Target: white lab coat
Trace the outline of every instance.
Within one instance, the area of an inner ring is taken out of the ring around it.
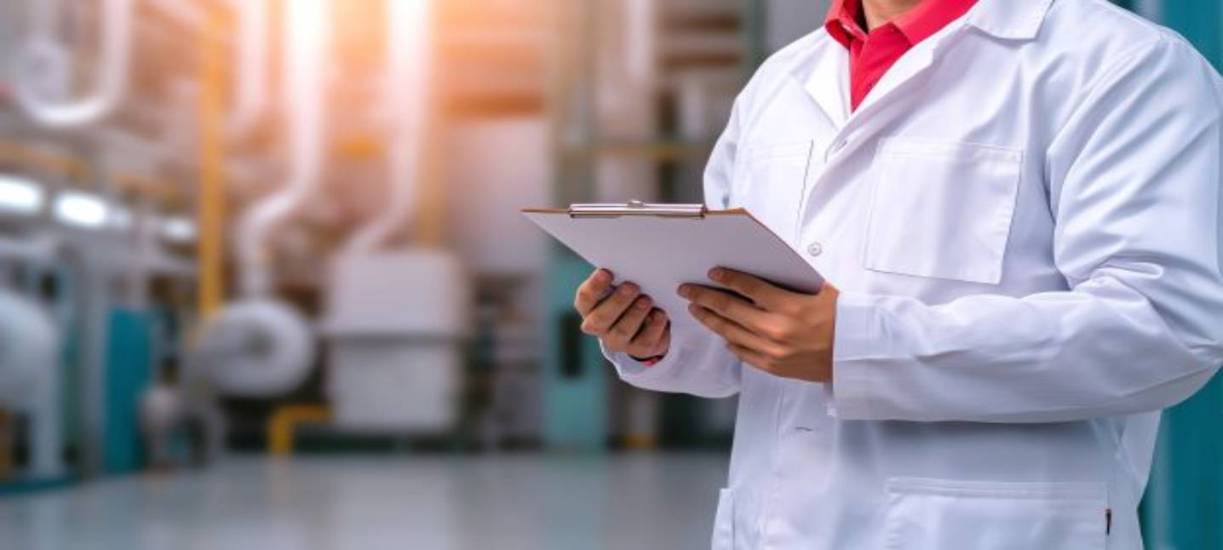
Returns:
[[[621,354],[609,354],[623,380],[643,388],[713,397],[740,396],[728,489],[721,491],[712,545],[717,549],[1074,550],[1142,548],[1136,510],[1148,477],[1160,409],[1176,404],[1201,387],[1223,362],[1223,278],[1220,273],[1220,200],[1223,86],[1217,73],[1180,37],[1099,0],[981,0],[968,14],[906,53],[852,115],[849,106],[847,51],[820,29],[769,58],[744,90],[707,167],[705,190],[709,207],[746,207],[803,254],[842,291],[838,304],[833,382],[828,386],[778,378],[735,361],[722,341],[685,316],[673,320],[673,346],[663,362],[646,368]]]

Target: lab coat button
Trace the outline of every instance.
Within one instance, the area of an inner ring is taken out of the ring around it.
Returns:
[[[821,255],[823,251],[822,244],[818,242],[812,242],[807,248],[807,253],[813,257],[817,257]]]

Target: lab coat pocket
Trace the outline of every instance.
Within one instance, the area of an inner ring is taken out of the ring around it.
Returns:
[[[892,478],[887,485],[887,511],[884,549],[889,550],[934,550],[987,548],[993,550],[1103,550],[1106,545],[1106,489],[1102,483],[1010,483],[957,481],[913,478]]]
[[[734,503],[733,494],[730,489],[722,489],[719,494],[717,509],[715,517],[715,522],[711,545],[712,550],[734,550]]]
[[[872,171],[872,186],[863,266],[873,271],[998,285],[1002,277],[1003,259],[1010,231],[1021,176],[1022,154],[1021,150],[974,144],[938,142],[907,139],[892,139],[881,142]]]
[[[732,205],[745,208],[755,217],[786,241],[793,237],[804,191],[808,178],[812,159],[813,139],[786,142],[763,144],[750,148],[747,157],[746,173],[737,182],[736,191],[732,196]]]

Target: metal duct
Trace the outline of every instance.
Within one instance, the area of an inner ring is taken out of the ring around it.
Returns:
[[[235,109],[227,121],[227,132],[231,135],[241,135],[249,131],[257,122],[267,103],[267,76],[265,72],[268,44],[267,30],[268,20],[268,0],[231,0],[234,9],[239,11],[239,42],[237,46],[235,64],[237,71],[234,94],[235,98]]]
[[[416,201],[430,100],[431,36],[430,31],[431,11],[430,0],[388,0],[388,34],[387,43],[388,75],[384,100],[394,122],[393,136],[389,156],[391,184],[388,206],[382,213],[357,231],[344,247],[347,252],[367,252],[384,245],[401,228],[411,223]]]
[[[75,127],[95,122],[110,114],[118,104],[126,90],[131,41],[134,0],[106,0],[102,5],[101,17],[103,26],[96,87],[93,95],[68,103],[60,103],[46,100],[45,96],[63,87],[70,56],[64,47],[55,37],[55,25],[59,2],[44,0],[34,3],[36,14],[35,31],[18,53],[15,92],[17,102],[27,114],[37,122],[48,127],[61,128]]]
[[[266,295],[272,288],[269,244],[274,230],[299,211],[318,193],[323,156],[325,70],[327,66],[328,10],[325,0],[295,0],[286,4],[289,25],[285,32],[284,88],[291,113],[287,135],[290,142],[290,176],[283,190],[253,206],[239,221],[239,241],[237,246],[241,272],[241,291],[248,297]]]

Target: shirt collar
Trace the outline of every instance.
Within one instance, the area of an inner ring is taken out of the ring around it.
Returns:
[[[979,0],[973,5],[973,0],[928,0],[908,14],[893,22],[912,44],[920,42],[967,11],[967,23],[990,35],[1004,39],[1027,40],[1035,38],[1054,0]],[[855,36],[863,31],[857,23],[862,0],[832,0],[825,22],[825,27],[830,35],[847,48],[854,39],[864,39],[865,35]],[[947,18],[947,13],[955,13],[954,17]]]
[[[905,15],[888,23],[893,26],[906,38],[910,45],[919,43],[969,11],[978,0],[926,0]],[[862,0],[833,0],[825,21],[825,26],[832,37],[848,48],[854,40],[865,40],[866,33],[859,23],[862,7]],[[1003,0],[1009,2],[1019,2],[1023,0]]]

